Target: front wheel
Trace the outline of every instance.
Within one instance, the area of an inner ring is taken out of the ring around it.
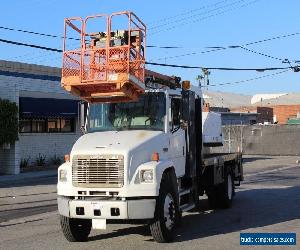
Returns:
[[[180,216],[179,209],[177,190],[177,183],[175,176],[175,181],[171,173],[166,173],[163,178],[161,183],[159,197],[158,196],[155,212],[155,216],[154,220],[150,225],[150,230],[154,240],[160,243],[169,242],[173,240],[175,234],[175,230]]]
[[[80,242],[87,241],[89,235],[91,230],[92,224],[90,219],[78,219],[66,217],[61,215],[60,218],[60,222],[63,233],[66,239],[71,242]]]

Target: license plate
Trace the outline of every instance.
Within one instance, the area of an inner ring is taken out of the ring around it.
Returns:
[[[92,227],[93,229],[97,229],[106,230],[106,219],[92,219]]]

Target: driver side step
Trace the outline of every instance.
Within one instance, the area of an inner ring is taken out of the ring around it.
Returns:
[[[192,189],[190,188],[188,189],[183,189],[179,190],[180,209],[183,212],[189,211],[195,207],[195,205],[192,201]]]
[[[195,209],[195,204],[193,203],[189,204],[184,204],[180,206],[180,210],[183,212],[186,212],[192,210],[194,207]]]

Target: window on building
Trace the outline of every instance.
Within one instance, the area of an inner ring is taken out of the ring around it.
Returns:
[[[33,119],[32,122],[32,132],[35,133],[41,133],[46,132],[46,121],[42,119],[37,120]]]
[[[61,119],[61,132],[74,132],[74,119]]]
[[[52,133],[55,132],[60,132],[60,119],[48,119],[48,123],[47,128],[48,128],[48,132]]]
[[[31,131],[31,119],[23,119],[19,121],[19,129],[20,133],[30,133]]]
[[[22,133],[58,133],[75,132],[75,118],[30,118],[22,119],[22,117],[19,121],[19,132]]]

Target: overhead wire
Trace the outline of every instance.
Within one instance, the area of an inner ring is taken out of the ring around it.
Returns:
[[[3,39],[0,38],[0,42],[16,45],[30,47],[34,48],[39,49],[50,51],[58,52],[62,52],[62,50],[60,49],[53,48],[42,46],[31,44],[18,42],[9,40]]]
[[[239,68],[219,67],[215,67],[195,66],[180,65],[170,64],[166,64],[151,62],[146,62],[146,64],[151,65],[161,66],[168,67],[185,68],[194,69],[201,68],[199,69],[219,70],[224,70],[228,71],[229,70],[234,71],[232,70],[243,71],[260,71],[258,72],[274,70],[287,69],[292,69],[295,67],[278,67],[258,68]],[[38,49],[62,53],[63,51],[60,49],[53,48],[37,45],[25,43],[17,42],[0,38],[0,42],[11,44],[19,46],[23,46],[30,47]]]
[[[203,6],[198,8],[185,11],[181,12],[181,13],[166,17],[159,19],[154,20],[156,21],[147,22],[147,25],[149,25],[157,23],[162,23],[169,20],[176,19],[178,17],[179,17],[190,14],[191,13],[198,12],[196,11],[202,10],[209,7],[214,6],[218,6],[216,5],[220,4],[224,2],[226,2],[229,0],[221,0],[223,1],[219,1],[213,4]]]
[[[193,10],[190,11],[191,14],[200,10],[209,9],[206,11],[190,15],[185,14],[183,15],[178,15],[176,16],[180,18],[179,19],[173,18],[169,18],[169,20],[176,19],[172,21],[165,20],[167,21],[161,23],[154,26],[149,25],[151,26],[147,29],[149,30],[152,30],[161,28],[162,27],[167,26],[174,23],[179,23],[186,20],[195,18],[196,17],[203,16],[207,14],[218,10],[236,3],[242,1],[247,1],[245,0],[232,0],[236,2],[234,2],[230,4],[225,4],[225,5],[210,9],[210,7],[214,7],[219,5],[221,3],[228,2],[228,0],[224,1],[221,1],[214,4],[209,5]]]
[[[0,29],[11,31],[20,32],[29,34],[33,35],[37,35],[46,37],[55,38],[64,39],[64,37],[62,36],[51,34],[44,33],[27,30],[22,29],[18,29],[4,26],[0,26]],[[154,48],[171,49],[176,49],[183,48],[185,47],[175,46],[163,46],[151,45],[147,45],[146,47],[150,48]],[[70,40],[74,40],[79,41],[82,39],[78,38],[70,37],[66,37],[66,39]]]
[[[178,28],[178,27],[193,23],[199,22],[210,18],[224,14],[235,10],[238,9],[246,7],[259,1],[262,1],[260,0],[254,0],[250,2],[242,5],[236,6],[231,7],[223,11],[218,12],[204,17],[192,20],[186,22],[182,22],[180,23],[165,29],[160,30],[150,33],[150,35],[153,35],[168,31],[174,29]],[[241,2],[246,0],[240,0],[237,2]]]
[[[14,31],[26,33],[34,35],[38,35],[48,37],[54,38],[58,38],[62,39],[65,37],[57,35],[38,32],[22,29],[18,29],[4,26],[0,26],[0,29],[11,31]],[[177,49],[184,48],[181,46],[163,46],[151,45],[147,45],[147,47],[152,48],[172,49]],[[219,4],[229,1],[227,0],[223,0],[210,5],[204,6],[200,8],[192,10],[186,13],[192,13],[199,10],[207,8],[207,7],[216,6]],[[240,2],[249,1],[247,0],[239,0],[221,7],[223,8],[227,6],[232,6],[230,5],[235,4]],[[66,37],[66,39],[73,40],[80,40],[80,38],[68,37]],[[185,19],[189,19],[192,17],[190,16]],[[259,0],[253,0],[256,1],[261,1]],[[218,10],[220,8],[219,6]],[[182,19],[178,20],[181,21],[181,20]],[[154,28],[153,26],[152,30]]]
[[[146,62],[147,65],[161,66],[166,67],[180,68],[191,69],[201,69],[214,70],[233,71],[255,71],[260,72],[277,70],[288,69],[293,69],[295,68],[291,66],[285,67],[274,67],[256,68],[242,68],[224,67],[215,67],[197,66],[184,65],[170,64],[158,63],[150,62]]]
[[[249,1],[247,0],[235,0],[235,1],[228,4],[228,3],[222,6],[217,7],[212,9],[209,9],[206,11],[199,13],[191,15],[172,21],[163,23],[152,27],[151,25],[148,29],[149,30],[158,29],[162,27],[167,26],[174,23],[180,23],[183,21],[190,20],[196,17],[208,15],[207,14],[229,7],[230,7],[242,2]],[[209,5],[201,8],[199,10],[203,9],[207,9],[207,7],[213,6],[217,6],[219,3],[219,2],[216,4]],[[226,1],[220,1],[223,2],[228,2]]]
[[[236,45],[218,46],[211,46],[206,48],[210,48],[210,50],[202,51],[196,51],[183,54],[175,55],[173,56],[163,57],[152,59],[155,60],[159,60],[174,59],[176,58],[188,56],[200,54],[204,54],[217,51],[230,49],[234,49],[244,47],[251,45],[258,44],[266,42],[294,36],[300,35],[300,32],[295,32],[291,33],[282,35],[278,35],[274,37],[263,39],[258,40],[256,41],[244,43],[240,45]]]
[[[263,56],[269,58],[277,60],[282,62],[283,60],[284,62],[284,59],[277,57],[269,55],[268,54],[256,51],[253,50],[242,46],[240,46],[240,48],[251,53]]]
[[[243,80],[235,81],[236,82],[231,82],[216,84],[210,84],[209,87],[214,87],[219,86],[230,85],[244,83],[256,80],[260,80],[261,79],[270,77],[279,75],[287,72],[291,70],[288,69],[287,70],[279,71],[281,72],[276,72],[274,73],[261,76],[247,79]],[[201,86],[204,87],[208,87],[206,86]]]

